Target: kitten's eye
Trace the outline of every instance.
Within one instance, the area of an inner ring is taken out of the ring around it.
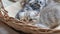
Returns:
[[[40,3],[42,3],[41,0]]]
[[[28,0],[30,1],[32,0]]]
[[[40,1],[40,4],[43,5],[44,3]]]

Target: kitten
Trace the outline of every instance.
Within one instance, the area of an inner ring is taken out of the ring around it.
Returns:
[[[37,15],[40,11],[45,5],[45,0],[24,0],[26,1],[23,0],[23,1],[22,5],[23,3],[22,8],[23,6],[22,10],[21,10],[17,13],[16,18],[20,19],[24,17],[25,16],[32,18],[32,17],[36,16],[36,13]]]
[[[42,10],[40,13],[40,19],[41,21],[39,22],[45,25],[50,28],[54,28],[60,24],[60,11],[59,7],[60,9],[60,4],[55,2],[55,4],[53,0],[49,0],[53,3],[50,3],[50,5],[48,4],[46,5],[48,6],[43,9]]]
[[[37,24],[39,24],[39,27],[43,27],[43,28],[55,28],[57,25],[59,25],[59,22],[60,22],[60,9],[59,8],[60,8],[60,4],[55,2],[54,0],[44,0],[44,2],[42,2],[43,0],[41,0],[41,3],[40,0],[37,1],[39,3],[35,3],[36,2],[36,0],[30,0],[30,1],[29,0],[27,4],[24,4],[24,7],[22,8],[22,10],[17,13],[16,18],[18,18],[18,19],[23,19],[24,17],[28,17],[30,18],[37,21],[36,22],[34,22],[34,25],[38,26]],[[39,8],[36,7],[35,5],[38,5]],[[43,7],[41,8],[41,7]],[[42,8],[44,8],[42,9]],[[43,5],[44,5],[44,6]],[[40,9],[41,9],[41,10]],[[42,26],[43,25],[43,26]]]

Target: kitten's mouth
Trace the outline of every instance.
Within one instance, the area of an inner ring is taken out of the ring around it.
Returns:
[[[30,4],[30,6],[31,6],[33,10],[37,10],[40,9],[41,6],[37,3],[33,3],[35,4]]]

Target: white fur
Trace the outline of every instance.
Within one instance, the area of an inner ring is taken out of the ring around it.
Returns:
[[[38,12],[41,12],[37,10],[34,10],[29,6],[29,4],[26,4],[25,8],[23,9],[24,10],[24,12],[21,12],[21,14],[23,14],[24,17],[24,13],[26,13],[26,12],[30,14],[30,17],[35,17]],[[34,4],[36,1],[38,1],[38,2],[42,6],[40,7],[42,10],[43,6],[45,6],[45,0],[31,0],[29,3],[31,3]],[[26,8],[29,10],[26,10]],[[40,2],[42,2],[42,4]],[[21,17],[22,15],[21,16],[19,15]],[[27,7],[28,7],[28,8]],[[42,8],[41,7],[42,7]],[[28,8],[29,8],[29,9]]]

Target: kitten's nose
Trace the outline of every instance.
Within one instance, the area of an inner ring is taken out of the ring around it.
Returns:
[[[40,3],[39,5],[36,1],[35,3],[31,3],[29,4],[32,9],[35,10],[39,10],[41,6],[40,7]]]
[[[39,7],[41,6],[37,3],[34,3],[35,6]]]
[[[35,3],[34,6],[35,9],[39,9],[41,6],[37,3]]]

